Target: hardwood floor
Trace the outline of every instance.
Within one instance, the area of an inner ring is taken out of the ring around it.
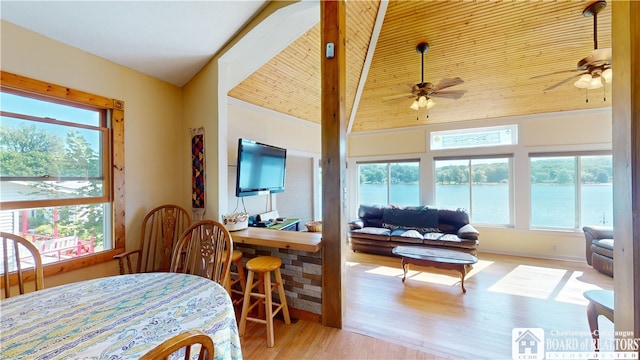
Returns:
[[[613,279],[596,271],[585,263],[547,260],[480,253],[479,261],[465,280],[466,294],[462,293],[456,272],[411,266],[405,283],[401,282],[402,272],[398,258],[348,252],[345,277],[346,287],[346,312],[342,330],[324,327],[320,324],[300,321],[287,326],[277,318],[275,334],[276,343],[273,348],[266,348],[266,330],[263,324],[248,323],[246,333],[241,339],[244,359],[431,359],[435,358],[466,359],[510,359],[512,355],[512,328],[543,328],[545,332],[558,331],[589,332],[586,316],[586,301],[582,295],[583,291],[596,288],[613,289]],[[613,326],[605,319],[600,319],[601,329],[613,330]]]

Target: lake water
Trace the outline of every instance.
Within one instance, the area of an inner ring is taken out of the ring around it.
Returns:
[[[577,215],[574,207],[575,201],[575,187],[571,185],[545,185],[533,184],[531,189],[532,195],[532,204],[531,227],[542,227],[575,228]],[[472,220],[474,224],[509,224],[509,188],[507,184],[473,185],[473,206],[471,210]],[[612,226],[613,209],[612,200],[612,184],[602,185],[582,185],[581,221],[578,228],[587,225],[597,225]],[[441,207],[470,209],[468,185],[437,185],[436,190],[436,206]],[[419,185],[407,184],[391,184],[391,204],[402,206],[419,204]],[[387,189],[385,184],[360,184],[360,202],[368,204],[387,204]]]

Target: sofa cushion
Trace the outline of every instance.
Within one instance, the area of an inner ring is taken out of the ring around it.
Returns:
[[[424,238],[423,243],[427,245],[438,246],[443,246],[460,248],[469,249],[476,249],[478,244],[478,240],[466,239],[462,239],[457,236],[452,234],[432,233],[428,233],[423,236]]]
[[[357,229],[350,232],[350,236],[353,238],[358,238],[375,240],[382,241],[390,241],[390,235],[391,231],[389,229],[373,227],[365,227],[361,229]]]
[[[394,230],[396,229],[415,230],[421,233],[437,231],[438,225],[438,211],[434,209],[424,209],[420,210],[412,209],[402,209],[386,208],[383,213],[382,223],[383,227]]]
[[[423,244],[423,237],[421,233],[416,230],[412,230],[396,229],[391,232],[391,241],[403,242],[404,243]]]
[[[599,247],[605,248],[612,251],[614,250],[614,240],[612,239],[598,239],[593,241],[593,244]]]
[[[458,236],[463,239],[468,239],[477,240],[479,236],[479,233],[472,225],[468,224],[458,230]]]
[[[613,239],[602,239],[598,240],[594,240],[592,244],[591,249],[593,252],[609,258],[613,259],[613,243],[614,245]]]

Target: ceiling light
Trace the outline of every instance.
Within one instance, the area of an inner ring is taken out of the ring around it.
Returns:
[[[419,104],[418,100],[414,100],[411,106],[409,107],[412,109],[417,111],[419,108]]]
[[[426,105],[427,109],[429,109],[435,105],[437,104],[430,98],[427,101]]]
[[[591,79],[587,88],[588,89],[597,89],[603,86],[602,79],[599,75],[594,75],[592,79]]]
[[[578,88],[584,89],[588,88],[592,79],[591,75],[587,74],[583,74],[574,84],[574,86]]]
[[[607,83],[611,83],[612,79],[612,70],[611,68],[607,68],[602,72],[602,76],[605,82]]]
[[[423,95],[418,98],[418,105],[419,107],[423,107],[427,106],[427,99],[429,99],[425,96]]]

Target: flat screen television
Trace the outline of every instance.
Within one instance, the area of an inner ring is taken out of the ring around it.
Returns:
[[[238,142],[237,170],[236,183],[236,197],[242,197],[282,192],[286,189],[285,188],[286,150],[275,146],[269,145],[246,139],[240,138]]]

